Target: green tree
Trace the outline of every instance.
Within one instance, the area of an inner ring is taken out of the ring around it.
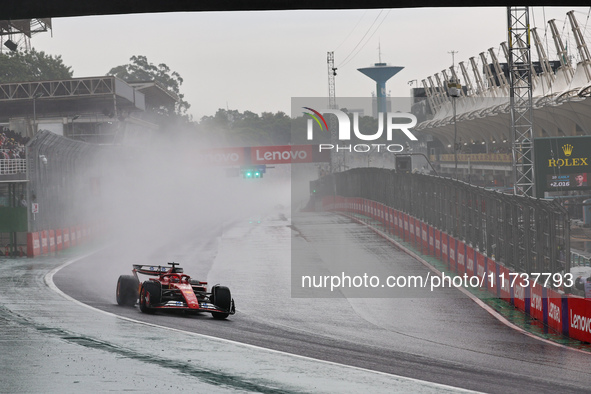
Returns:
[[[155,81],[160,84],[166,89],[175,94],[179,99],[174,106],[169,108],[165,107],[154,108],[155,111],[165,115],[177,115],[186,116],[190,105],[188,102],[184,101],[184,95],[180,93],[180,88],[183,82],[183,80],[179,73],[171,70],[166,64],[162,63],[157,66],[149,62],[146,56],[132,56],[130,59],[131,64],[121,65],[113,68],[106,74],[117,77],[127,82],[138,82]]]
[[[219,109],[214,116],[204,116],[201,120],[199,126],[200,130],[208,137],[210,141],[219,144],[229,146],[252,146],[275,145],[284,145],[290,143],[291,119],[284,113],[280,111],[276,113],[264,112],[260,115],[249,111],[242,113],[236,110],[231,110]]]
[[[42,51],[38,52],[34,48],[29,51],[23,51],[4,53],[0,54],[0,83],[52,80],[70,79],[74,75],[70,67],[64,65],[61,56],[51,56]]]

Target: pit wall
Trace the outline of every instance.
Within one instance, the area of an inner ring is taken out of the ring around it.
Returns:
[[[54,229],[31,232],[27,233],[27,246],[26,253],[27,257],[36,257],[62,251],[79,245],[94,238],[102,232],[101,226],[82,225],[78,225],[59,229]]]
[[[561,334],[585,342],[591,342],[591,300],[568,294],[532,283],[525,285],[525,281],[519,276],[512,287],[513,277],[508,274],[515,272],[476,250],[469,245],[409,215],[380,203],[362,198],[331,196],[325,196],[317,207],[325,211],[353,213],[368,217],[379,222],[387,233],[395,236],[410,244],[424,255],[436,257],[448,266],[449,270],[459,275],[484,277],[483,287],[479,290],[488,292],[491,296],[500,298]],[[504,283],[499,283],[502,277]]]

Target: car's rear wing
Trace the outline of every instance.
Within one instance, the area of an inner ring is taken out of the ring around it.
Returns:
[[[164,273],[166,273],[170,271],[170,267],[156,266],[136,264],[133,264],[133,272],[136,273],[140,273],[146,275],[158,276]]]

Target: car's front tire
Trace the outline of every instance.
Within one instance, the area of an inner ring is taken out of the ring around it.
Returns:
[[[121,275],[118,280],[117,284],[116,293],[116,299],[118,304],[122,306],[134,306],[138,298],[138,293],[139,281],[135,276],[131,275]]]
[[[232,299],[230,291],[227,287],[223,286],[214,286],[212,289],[212,293],[210,297],[210,301],[216,306],[221,309],[225,310],[230,311],[232,307]],[[229,315],[229,311],[228,313],[216,312],[212,312],[212,317],[215,319],[226,319]]]
[[[154,313],[155,311],[152,305],[160,303],[161,297],[161,285],[159,282],[151,281],[144,281],[142,285],[140,292],[140,303],[139,301],[140,310],[144,313]]]

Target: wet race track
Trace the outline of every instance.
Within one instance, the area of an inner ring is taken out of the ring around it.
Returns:
[[[488,392],[582,392],[591,381],[591,355],[539,341],[509,328],[458,291],[449,289],[418,297],[292,298],[292,250],[305,250],[313,256],[315,267],[331,265],[327,245],[345,244],[354,249],[369,271],[402,275],[427,275],[427,268],[363,226],[335,214],[303,213],[293,223],[288,211],[275,211],[254,219],[229,222],[217,228],[196,228],[181,239],[159,245],[152,239],[150,251],[139,253],[136,260],[120,257],[130,245],[113,244],[96,252],[78,255],[4,261],[1,272],[0,322],[6,335],[2,343],[3,386],[10,392],[150,391],[207,389],[211,392],[433,392],[468,390]],[[224,321],[213,320],[208,314],[196,316],[158,313],[154,315],[141,314],[138,307],[121,307],[115,303],[115,284],[120,274],[130,274],[132,263],[164,264],[168,261],[180,261],[187,275],[230,287],[238,312]],[[64,262],[76,261],[56,271]],[[38,373],[29,374],[32,366]]]

